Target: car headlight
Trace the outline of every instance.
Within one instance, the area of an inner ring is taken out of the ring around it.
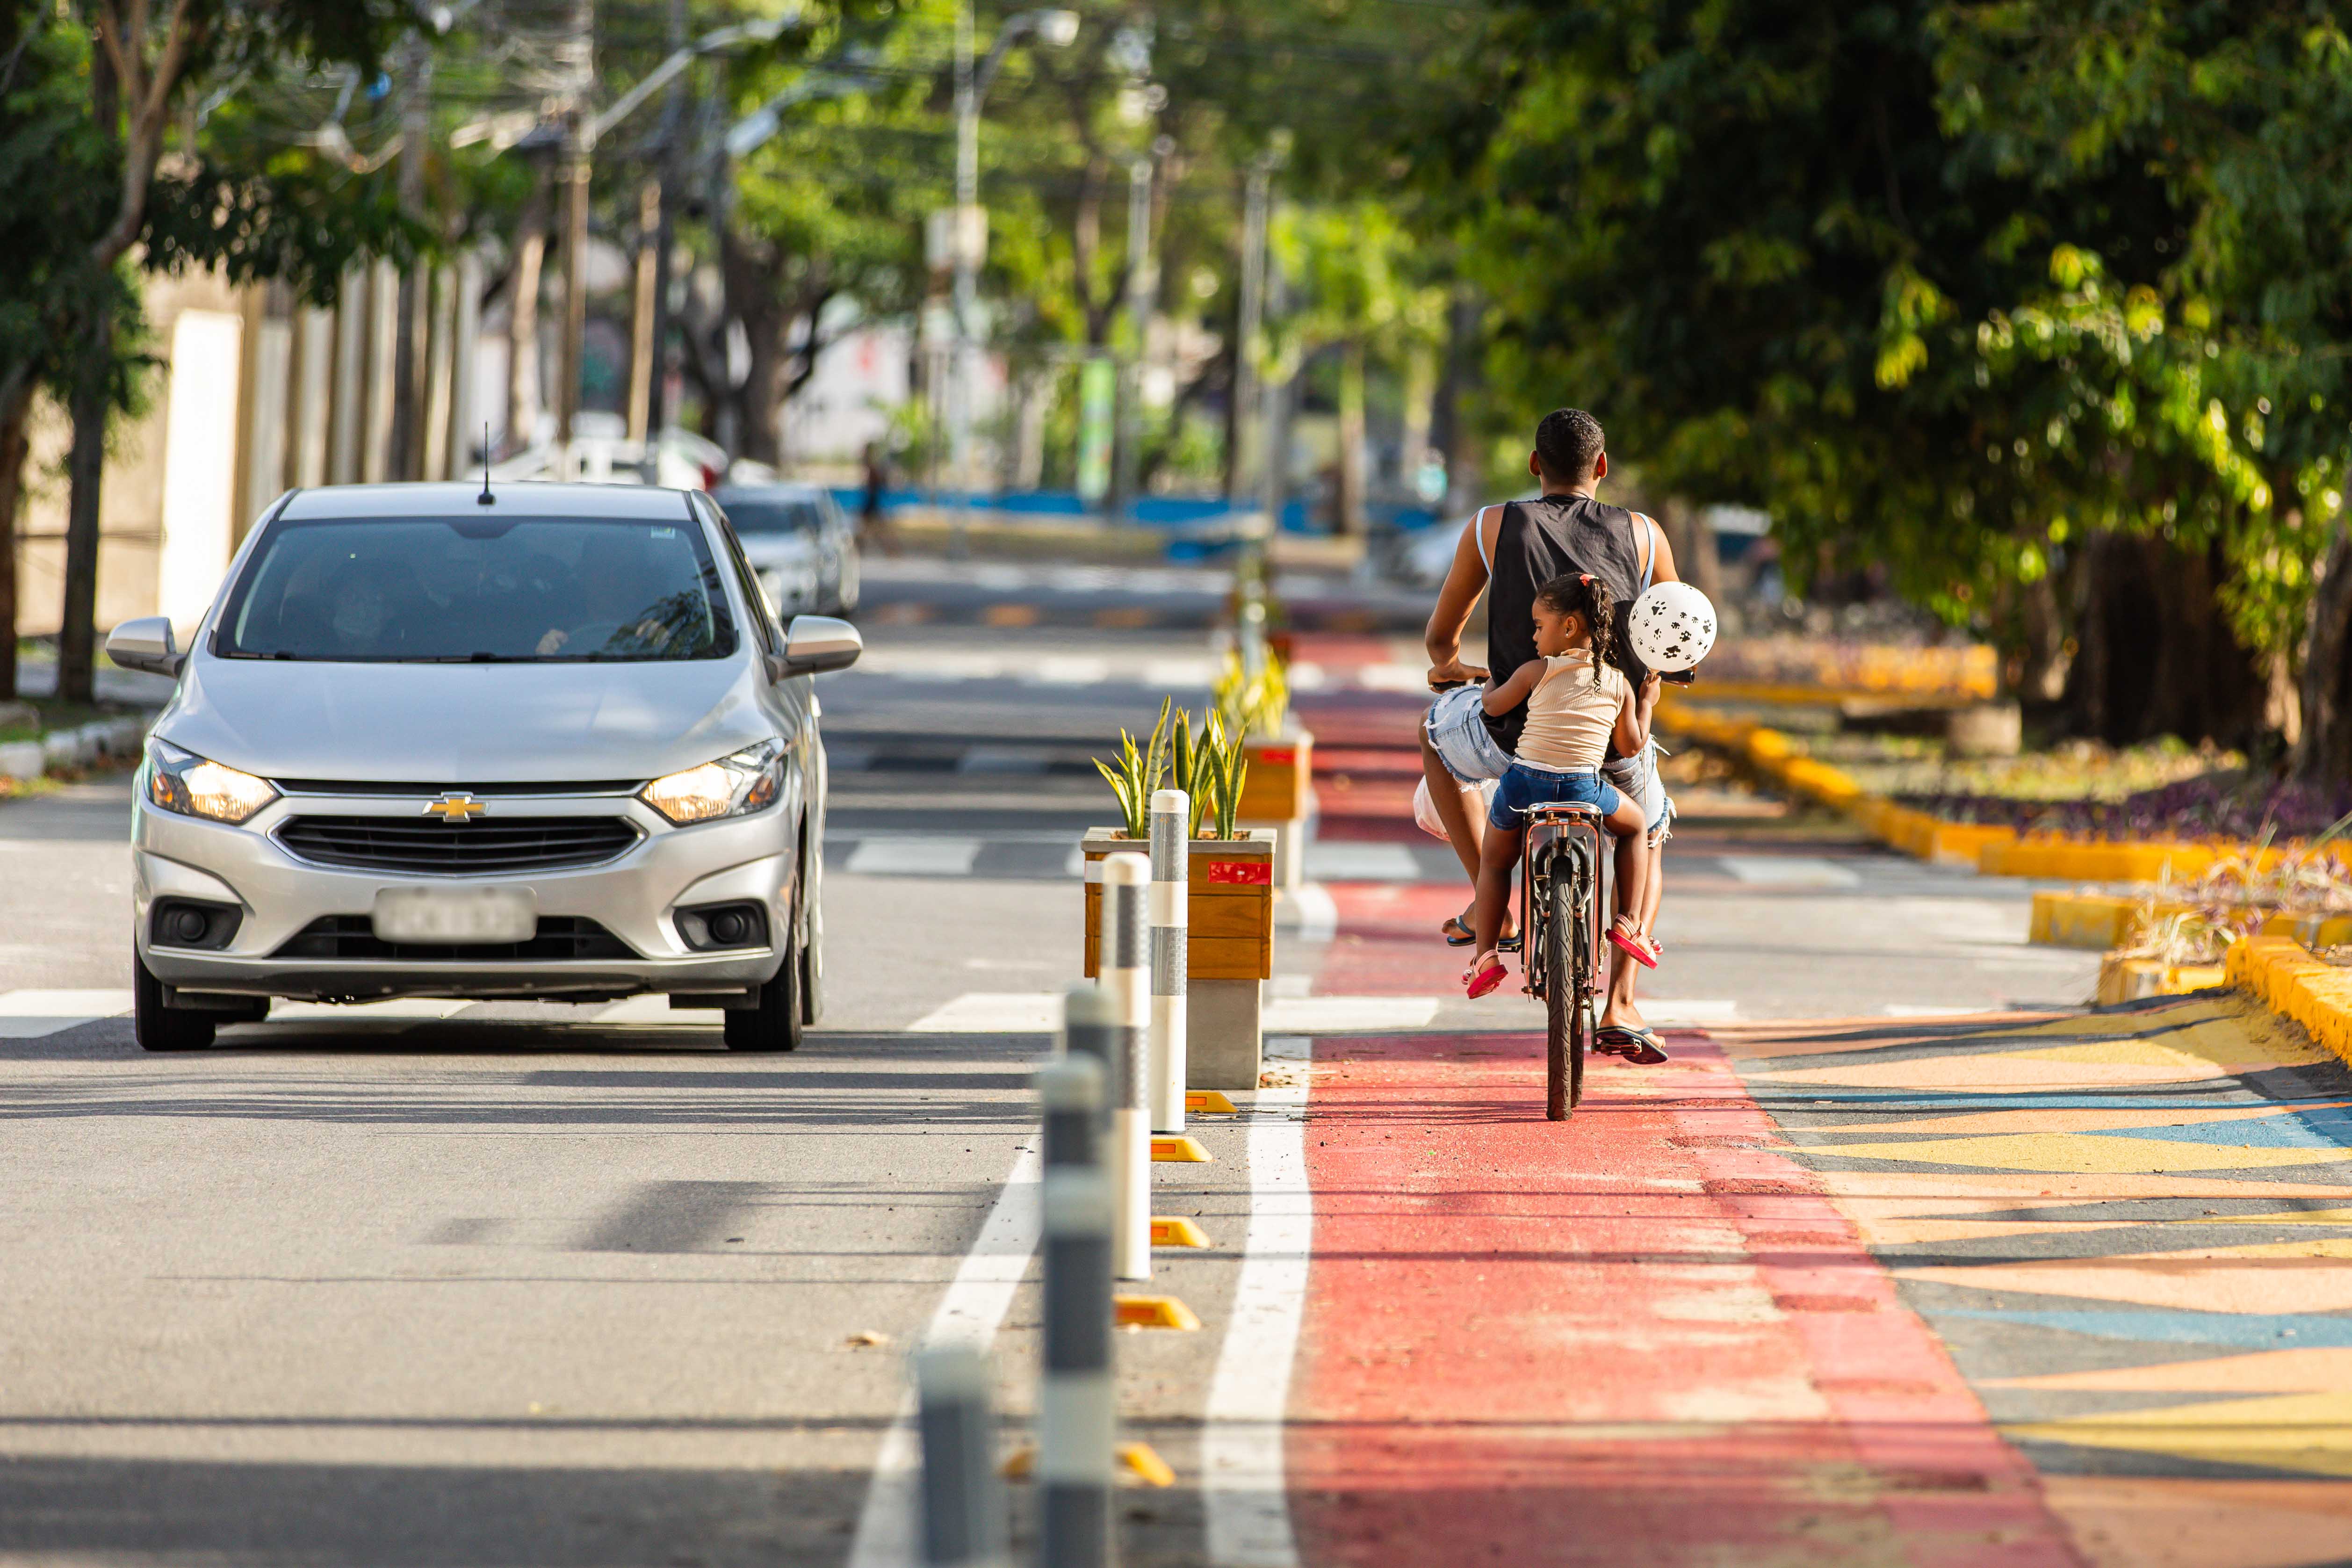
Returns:
[[[752,815],[774,804],[782,793],[784,747],[780,741],[772,740],[717,760],[651,781],[639,793],[639,798],[674,825],[684,826],[723,817]]]
[[[159,740],[152,743],[147,793],[150,803],[163,810],[233,825],[245,822],[278,797],[278,791],[266,780],[202,757]]]

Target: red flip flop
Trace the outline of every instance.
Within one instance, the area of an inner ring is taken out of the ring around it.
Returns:
[[[1606,933],[1609,941],[1623,952],[1646,967],[1653,969],[1657,968],[1657,959],[1643,945],[1623,934],[1613,923]]]
[[[1497,988],[1508,974],[1497,952],[1484,954],[1484,962],[1474,965],[1465,975],[1466,993],[1470,999],[1481,998]]]

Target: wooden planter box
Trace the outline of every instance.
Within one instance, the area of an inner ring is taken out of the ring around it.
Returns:
[[[1188,977],[1192,980],[1261,980],[1272,975],[1275,834],[1269,829],[1246,829],[1241,838],[1192,840],[1188,888]],[[1082,845],[1087,869],[1085,894],[1085,974],[1098,977],[1101,909],[1100,860],[1118,851],[1149,854],[1148,843],[1122,837],[1112,827],[1088,829]]]
[[[1308,813],[1314,738],[1310,732],[1297,729],[1286,736],[1250,737],[1244,742],[1249,767],[1237,813],[1239,819],[1255,823],[1294,821],[1304,818]]]

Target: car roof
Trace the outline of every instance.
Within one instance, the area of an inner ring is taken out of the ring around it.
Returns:
[[[385,519],[493,515],[593,519],[637,519],[669,522],[692,513],[684,490],[654,487],[517,481],[491,484],[496,510],[479,505],[480,482],[347,485],[297,490],[280,515],[294,519]]]

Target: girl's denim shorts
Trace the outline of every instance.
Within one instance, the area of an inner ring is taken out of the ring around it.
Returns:
[[[1504,773],[1489,810],[1489,822],[1497,828],[1515,831],[1522,826],[1525,813],[1533,806],[1557,803],[1581,803],[1595,805],[1604,816],[1615,812],[1621,801],[1620,792],[1595,771],[1555,772],[1515,763]]]

